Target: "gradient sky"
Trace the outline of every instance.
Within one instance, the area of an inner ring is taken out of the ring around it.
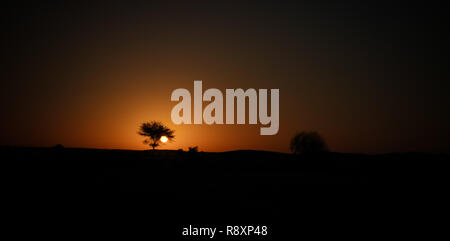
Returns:
[[[450,152],[450,108],[448,62],[448,13],[443,6],[428,4],[359,3],[353,0],[345,3],[318,1],[314,4],[274,3],[245,4],[237,3],[186,2],[182,4],[158,4],[147,1],[115,3],[57,4],[5,4],[2,9],[1,110],[0,145],[51,146],[60,143],[68,147],[146,149],[142,138],[136,134],[139,124],[145,121],[158,120],[175,129],[176,141],[161,148],[174,149],[197,146],[204,151],[222,151],[240,149],[256,149],[289,152],[289,139],[299,130],[319,131],[332,151],[374,153],[417,151]],[[280,131],[276,136],[259,136],[259,125],[187,125],[175,126],[170,119],[171,108],[177,103],[169,101],[171,92],[178,87],[193,90],[193,80],[203,80],[203,88],[217,88],[223,91],[227,88],[280,88]]]

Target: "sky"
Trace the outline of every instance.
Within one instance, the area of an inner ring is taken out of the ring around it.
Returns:
[[[295,133],[302,131],[316,131],[321,134],[332,151],[367,153],[412,152],[450,152],[450,108],[448,58],[448,20],[446,8],[432,2],[395,4],[381,1],[346,1],[317,1],[313,3],[263,2],[250,4],[213,1],[162,4],[149,1],[111,1],[103,3],[83,2],[40,3],[26,4],[15,1],[2,7],[1,104],[0,145],[27,146],[51,146],[59,144],[69,147],[120,149],[149,149],[137,133],[140,123],[156,120],[175,130],[176,139],[160,148],[175,149],[197,146],[203,151],[221,151],[248,149],[288,152],[290,140]],[[216,88],[224,92],[228,88],[280,89],[280,127],[277,136],[259,136],[260,125],[175,125],[171,120],[171,109],[177,103],[169,101],[172,91],[178,88],[193,90],[193,80],[203,80],[203,89]]]

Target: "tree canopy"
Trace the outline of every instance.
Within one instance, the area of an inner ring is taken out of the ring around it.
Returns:
[[[156,121],[152,121],[150,122],[146,122],[141,124],[139,128],[138,134],[147,137],[144,141],[144,144],[148,144],[150,146],[154,149],[159,146],[160,146],[161,141],[161,137],[165,136],[169,140],[171,140],[175,138],[174,131],[169,128],[160,122]]]
[[[327,146],[323,138],[316,132],[305,132],[305,131],[295,135],[291,140],[290,147],[291,151],[296,154],[315,153],[327,152],[329,151]]]

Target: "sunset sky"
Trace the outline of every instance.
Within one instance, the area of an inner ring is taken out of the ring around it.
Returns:
[[[241,149],[251,149],[289,152],[289,140],[298,130],[318,131],[324,138],[332,151],[345,152],[378,153],[416,151],[450,152],[450,109],[448,53],[448,13],[438,5],[385,4],[379,1],[369,3],[329,1],[312,4],[276,3],[249,4],[211,1],[164,4],[143,1],[133,4],[125,3],[73,4],[62,2],[56,5],[39,3],[33,5],[7,4],[2,8],[1,108],[0,145],[41,146],[63,145],[67,147],[122,149],[149,149],[137,133],[139,125],[144,121],[159,120],[175,130],[175,142],[162,145],[163,150],[198,146],[201,151],[223,151]],[[203,89],[218,88],[224,93],[226,88],[280,89],[280,132],[273,136],[259,136],[260,125],[174,125],[171,120],[171,109],[176,103],[170,101],[171,92],[177,88],[187,88],[193,93],[193,80],[203,80]]]

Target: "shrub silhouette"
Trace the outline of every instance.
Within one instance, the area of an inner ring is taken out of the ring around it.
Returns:
[[[147,137],[144,141],[144,144],[149,144],[153,149],[153,151],[156,147],[160,146],[160,140],[162,136],[166,136],[171,141],[174,137],[175,139],[174,133],[175,132],[164,125],[160,122],[155,121],[151,121],[151,122],[142,123],[137,134]]]
[[[62,149],[65,147],[61,144],[58,144],[52,147],[55,149]]]
[[[328,148],[323,138],[316,132],[303,132],[296,134],[291,140],[290,146],[290,150],[295,154],[318,153],[324,152],[328,152]]]
[[[196,147],[188,147],[188,152],[193,153],[197,153],[198,151],[198,146],[194,146]]]

